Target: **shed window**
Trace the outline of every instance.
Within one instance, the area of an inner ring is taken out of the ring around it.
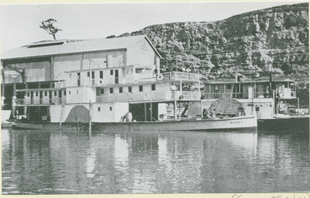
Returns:
[[[102,80],[103,76],[103,71],[100,71],[100,77]]]
[[[113,93],[113,88],[110,88],[110,93]]]
[[[36,96],[38,96],[38,92],[36,92]]]
[[[101,94],[104,94],[104,89],[101,89]]]
[[[113,75],[113,70],[110,70],[110,75]]]
[[[99,108],[98,106],[98,113],[101,109],[100,106]]]
[[[112,111],[112,107],[110,107],[110,111]]]
[[[47,96],[47,91],[46,92],[45,90],[44,95]]]
[[[226,85],[227,89],[231,89],[231,84],[228,84]]]
[[[143,86],[141,84],[139,87],[139,92],[142,92],[143,90]]]
[[[132,92],[132,87],[128,87],[128,92],[132,93],[130,92]]]
[[[214,98],[219,98],[219,87],[220,86],[216,85],[214,87]]]
[[[152,84],[152,91],[156,90],[156,84]]]
[[[57,96],[57,92],[55,90],[54,92],[54,96]]]
[[[119,93],[123,93],[123,87],[119,87]]]

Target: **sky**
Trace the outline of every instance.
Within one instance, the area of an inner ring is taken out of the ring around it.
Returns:
[[[75,4],[71,3],[53,4],[0,4],[0,37],[1,45],[0,50],[2,52],[41,40],[53,40],[52,36],[39,27],[40,22],[52,18],[57,20],[55,26],[63,30],[56,34],[56,39],[80,39],[105,38],[110,35],[119,35],[128,32],[137,31],[151,25],[175,22],[198,21],[213,21],[222,20],[235,15],[251,11],[287,4],[295,4],[309,1],[295,0],[288,1],[240,2],[235,1],[219,2],[202,1],[198,2],[174,2],[166,3],[162,2],[150,3],[91,3],[83,3]]]

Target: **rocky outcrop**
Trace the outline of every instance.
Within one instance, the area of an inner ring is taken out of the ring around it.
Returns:
[[[145,28],[139,31],[130,33],[126,33],[120,36],[130,36],[146,34],[151,40],[163,57],[161,61],[161,69],[165,71],[170,70],[194,70],[204,75],[208,78],[222,78],[229,77],[235,72],[241,73],[247,76],[254,75],[264,75],[270,73],[280,73],[288,75],[301,76],[308,77],[309,60],[308,15],[308,3],[285,5],[246,13],[234,16],[221,21],[209,22],[184,22],[154,25]]]

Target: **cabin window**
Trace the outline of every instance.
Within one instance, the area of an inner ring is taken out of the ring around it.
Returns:
[[[112,107],[110,107],[110,111],[112,111]]]
[[[259,107],[257,105],[255,108],[256,111],[259,111]]]
[[[29,93],[28,91],[27,96],[30,97],[30,92]]]
[[[226,87],[227,89],[231,89],[231,84],[227,84]]]
[[[113,75],[113,70],[110,70],[110,75]]]
[[[100,106],[99,108],[98,106],[98,113],[101,109]]]
[[[143,86],[141,84],[139,87],[139,92],[142,92],[143,90]]]
[[[38,92],[36,92],[36,96],[38,96]]]
[[[101,89],[101,94],[104,94],[104,89]]]
[[[132,87],[128,87],[128,92],[132,93],[130,92],[132,92]]]
[[[78,95],[78,90],[76,92]]]
[[[47,91],[45,91],[44,94],[44,96],[47,96]]]
[[[156,84],[152,84],[152,91],[155,91],[156,89]]]
[[[91,76],[90,75],[90,72],[87,72],[87,77]]]
[[[55,90],[54,92],[54,96],[57,96],[57,92]]]
[[[103,76],[103,71],[100,71],[100,77],[102,80]]]
[[[143,72],[143,69],[137,68],[136,68],[136,73],[138,74]]]
[[[71,91],[69,91],[69,94],[71,94]]]
[[[119,87],[119,93],[123,93],[123,87]]]
[[[110,88],[110,93],[113,93],[113,88]]]
[[[214,98],[219,98],[219,89],[218,85],[215,85],[214,88]]]
[[[96,72],[92,71],[92,76],[93,80],[95,77],[95,73]]]
[[[64,90],[64,96],[66,96],[66,90]]]

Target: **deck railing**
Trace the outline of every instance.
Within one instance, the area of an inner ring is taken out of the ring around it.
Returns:
[[[66,104],[66,98],[56,98],[52,99],[46,98],[32,98],[34,99],[28,98],[30,99],[26,98],[28,99],[17,99],[16,101],[16,105],[19,106],[23,106],[40,105],[51,105]]]
[[[144,93],[143,92],[137,93],[120,93],[111,95],[97,96],[96,98],[96,102],[99,103],[120,102],[134,102],[155,101],[176,100],[183,100],[181,99],[188,100],[199,100],[201,97],[201,93],[197,91],[167,91],[169,92],[164,92],[160,94],[156,92]]]
[[[175,100],[180,99],[184,99],[191,100],[200,99],[201,97],[201,92],[193,91],[172,91],[167,93],[170,93],[168,94],[168,98],[169,98],[169,94],[171,95],[171,98],[172,100],[177,99]]]
[[[199,81],[199,74],[192,73],[180,72],[167,72],[162,74],[165,80],[184,80],[195,81]]]
[[[254,92],[252,97],[249,96],[248,93],[235,92],[231,93],[220,93],[214,92],[216,93],[204,93],[204,98],[207,99],[227,98],[245,99],[254,98],[272,98],[272,95],[266,95],[265,92]]]

